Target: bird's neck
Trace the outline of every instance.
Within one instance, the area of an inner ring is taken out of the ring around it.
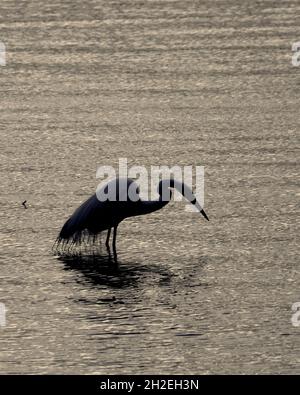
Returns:
[[[152,201],[140,201],[139,209],[137,214],[135,215],[143,215],[151,213],[156,211],[162,208],[167,204],[168,204],[168,201],[156,200]]]

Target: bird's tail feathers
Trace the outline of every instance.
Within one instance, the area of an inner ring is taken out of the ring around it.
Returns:
[[[57,238],[53,246],[53,251],[58,252],[71,252],[74,248],[79,247],[85,246],[86,247],[100,245],[101,239],[101,233],[95,234],[86,229],[67,235],[66,233],[61,234]]]
[[[88,215],[91,211],[92,201],[93,197],[82,204],[65,223],[62,228],[54,244],[55,250],[60,249],[69,249],[75,246],[79,246],[85,244],[95,244],[97,241],[98,235],[87,229],[88,225],[87,221]]]

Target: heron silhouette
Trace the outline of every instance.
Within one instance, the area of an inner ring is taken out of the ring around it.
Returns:
[[[116,254],[116,242],[118,225],[126,218],[135,216],[144,215],[154,212],[162,208],[170,202],[172,196],[172,192],[170,188],[176,189],[208,220],[209,220],[206,214],[195,197],[191,189],[185,183],[172,179],[164,179],[159,182],[158,188],[159,200],[142,200],[139,195],[139,188],[137,184],[133,179],[127,178],[115,178],[102,187],[79,207],[75,211],[70,218],[66,221],[61,230],[57,239],[57,245],[68,246],[79,245],[86,241],[91,239],[95,242],[99,234],[104,231],[108,231],[105,244],[108,250],[110,249],[109,243],[112,229],[113,229],[113,250]]]

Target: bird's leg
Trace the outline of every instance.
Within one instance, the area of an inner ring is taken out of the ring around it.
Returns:
[[[113,238],[113,251],[115,255],[116,253],[116,242],[117,230],[117,226],[114,227]]]
[[[106,245],[107,249],[109,249],[109,241],[111,232],[111,228],[109,228],[107,234],[105,245]]]

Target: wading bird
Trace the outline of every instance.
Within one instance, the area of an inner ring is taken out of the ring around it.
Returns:
[[[171,200],[172,194],[171,188],[176,188],[208,221],[208,217],[190,189],[186,184],[173,179],[164,179],[159,182],[158,189],[159,199],[151,201],[141,200],[139,194],[139,188],[133,179],[126,178],[117,178],[110,181],[100,189],[80,206],[66,222],[62,228],[57,239],[57,245],[68,246],[79,245],[88,240],[92,239],[94,243],[97,239],[97,235],[107,229],[106,246],[109,250],[109,242],[112,228],[113,230],[113,251],[116,252],[116,246],[117,228],[121,221],[129,217],[148,214],[158,210],[165,206]]]

